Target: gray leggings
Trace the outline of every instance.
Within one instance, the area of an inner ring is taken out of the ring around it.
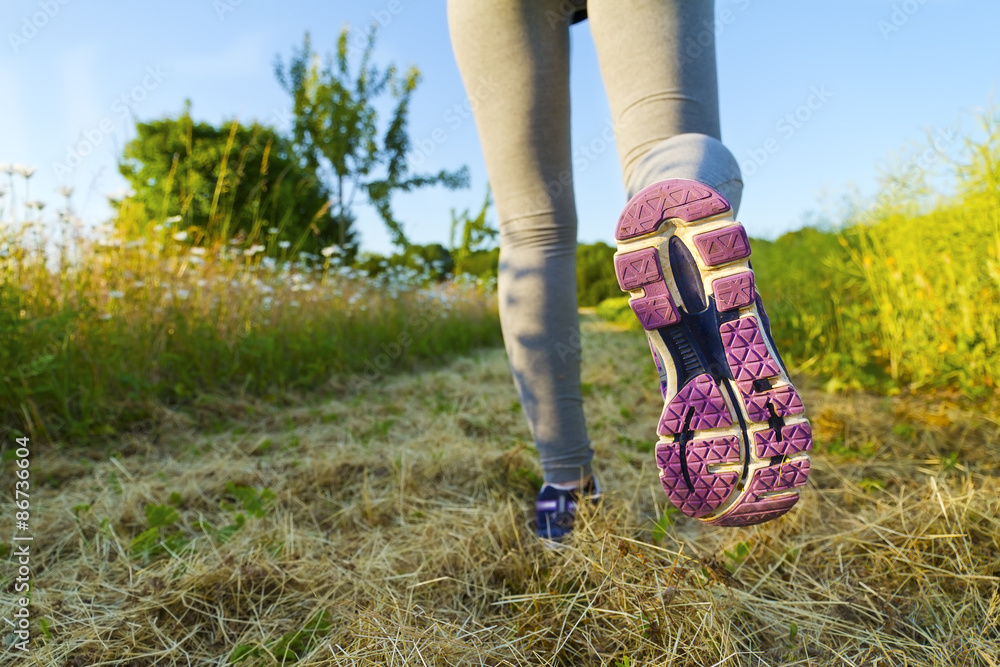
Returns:
[[[475,117],[498,214],[500,230],[499,301],[501,324],[512,373],[547,482],[568,483],[590,475],[593,452],[586,430],[580,386],[580,345],[575,273],[577,218],[573,193],[570,135],[569,65],[569,27],[575,3],[569,0],[448,0],[448,14],[453,47],[465,87],[475,102]],[[717,189],[738,209],[742,182],[737,162],[720,141],[712,0],[588,0],[587,11],[612,114],[618,152],[629,198],[648,184],[671,177],[696,179]],[[607,220],[609,237],[616,220]]]

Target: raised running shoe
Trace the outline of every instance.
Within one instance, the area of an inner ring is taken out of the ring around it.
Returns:
[[[774,346],[766,313],[755,289],[748,237],[742,225],[733,218],[730,204],[715,190],[697,181],[670,178],[644,188],[629,201],[619,219],[616,231],[615,269],[621,289],[630,294],[630,305],[646,333],[659,376],[664,405],[657,427],[656,458],[663,487],[671,502],[687,515],[715,525],[739,526],[763,523],[785,514],[797,501],[810,469],[811,430],[800,399]]]

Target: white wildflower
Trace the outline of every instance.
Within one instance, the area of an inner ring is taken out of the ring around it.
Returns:
[[[37,168],[24,165],[16,164],[13,167],[14,172],[26,179],[30,179],[34,174]]]
[[[278,243],[279,248],[284,249],[282,250],[289,248],[291,244],[288,240],[283,240]]]
[[[184,218],[180,215],[175,215],[169,217],[165,219],[165,223],[169,225],[173,223],[179,222]]]
[[[279,229],[275,227],[270,227],[268,231],[269,234],[274,235],[279,233]]]
[[[187,299],[190,294],[189,290],[183,289],[178,289],[176,293],[179,298],[182,299]]]
[[[329,258],[337,251],[337,247],[333,245],[326,247],[321,250],[321,254],[325,257]]]
[[[189,251],[192,255],[203,256],[207,253],[205,248],[201,246],[196,246],[189,249]]]
[[[246,256],[252,256],[265,250],[265,245],[255,244],[249,248],[245,250],[243,254]]]
[[[188,239],[188,235],[187,231],[180,231],[173,234],[173,238],[175,241],[182,242]],[[169,219],[168,222],[169,224]]]

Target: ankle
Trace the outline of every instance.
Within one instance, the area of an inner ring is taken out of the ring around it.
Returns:
[[[546,482],[545,485],[561,490],[577,490],[586,486],[594,476],[592,474],[580,479],[564,482]]]

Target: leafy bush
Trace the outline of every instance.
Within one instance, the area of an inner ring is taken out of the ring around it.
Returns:
[[[596,308],[596,314],[603,319],[633,329],[642,329],[633,311],[629,305],[629,296],[619,296],[606,299],[600,302]]]
[[[315,172],[303,167],[292,142],[269,127],[258,125],[243,126],[235,121],[219,127],[192,120],[188,106],[180,116],[136,124],[136,137],[126,145],[119,169],[134,193],[126,199],[134,214],[130,220],[140,222],[139,234],[163,219],[174,218],[188,231],[191,242],[206,245],[238,235],[256,242],[272,236],[278,241],[288,239],[295,247],[312,252],[338,242],[350,255],[355,251],[354,232],[330,215],[330,190],[317,179]]]
[[[577,285],[578,305],[583,306],[595,306],[605,299],[622,296],[622,292],[618,284],[614,269],[614,248],[603,242],[598,242],[590,244],[577,245]]]
[[[500,252],[499,248],[494,248],[489,250],[484,250],[474,251],[468,254],[463,263],[463,272],[469,275],[485,280],[496,280],[498,273],[499,258]]]

